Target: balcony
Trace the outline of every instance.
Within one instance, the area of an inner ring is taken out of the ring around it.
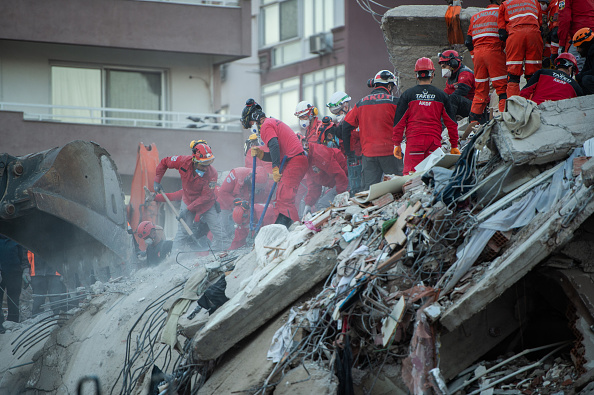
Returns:
[[[219,172],[243,165],[244,161],[243,146],[246,134],[239,124],[239,117],[227,115],[135,110],[127,109],[60,106],[0,102],[0,141],[3,141],[1,151],[17,156],[45,150],[62,145],[74,140],[94,141],[108,150],[118,167],[119,171],[126,185],[135,168],[137,148],[141,142],[147,145],[155,143],[161,157],[189,154],[189,142],[196,139],[205,139],[211,146],[216,157],[215,166]],[[177,172],[168,172],[166,176],[177,178]]]
[[[90,1],[72,0],[20,0],[15,2],[0,2],[0,39],[86,46],[213,55],[220,55],[218,62],[229,61],[250,56],[251,26],[251,1],[210,1],[188,0],[165,1],[115,0]]]

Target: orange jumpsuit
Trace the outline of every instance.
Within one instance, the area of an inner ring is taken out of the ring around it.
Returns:
[[[551,0],[546,11],[543,15],[542,19],[543,23],[547,25],[549,32],[544,45],[543,58],[551,57],[551,55],[557,55],[559,51],[558,24],[558,17],[559,9],[558,0]]]
[[[471,17],[468,35],[472,40],[474,70],[475,76],[475,93],[472,105],[471,112],[475,114],[482,114],[489,101],[489,81],[492,83],[499,97],[499,109],[502,113],[505,109],[505,105],[507,81],[506,67],[505,62],[506,56],[503,50],[504,46],[499,38],[497,21],[498,23],[499,6],[496,4],[491,4],[485,9],[475,14]]]
[[[536,0],[507,0],[500,5],[498,19],[498,28],[501,33],[504,29],[507,33],[506,48],[506,63],[508,75],[507,98],[519,94],[519,84],[523,69],[527,80],[538,70],[542,68],[543,40],[540,32],[541,14],[540,6]]]

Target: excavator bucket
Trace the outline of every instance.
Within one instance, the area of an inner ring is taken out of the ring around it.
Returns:
[[[159,162],[159,155],[155,143],[146,146],[141,142],[138,147],[136,166],[132,180],[129,204],[127,210],[128,222],[133,230],[137,229],[139,223],[143,221],[150,221],[156,224],[158,223],[158,204],[152,200],[148,194],[153,191],[153,184],[156,173],[156,168]],[[134,232],[134,236],[139,247],[142,251],[146,250],[146,245],[143,239],[136,236],[136,232]]]
[[[461,27],[460,18],[461,7],[459,2],[454,1],[454,5],[450,5],[447,10],[445,16],[447,31],[448,40],[451,45],[456,44],[464,44],[464,34]]]
[[[73,141],[61,147],[37,153],[16,157],[6,153],[0,154],[0,232],[57,266],[70,289],[82,285],[88,285],[96,280],[106,281],[111,276],[116,276],[123,273],[125,263],[129,263],[133,252],[132,238],[127,232],[124,198],[116,166],[107,151],[93,142]]]

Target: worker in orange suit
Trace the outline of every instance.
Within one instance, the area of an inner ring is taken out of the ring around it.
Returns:
[[[490,0],[491,4],[485,9],[475,14],[471,17],[468,33],[465,43],[469,50],[473,52],[473,56],[475,79],[475,92],[469,117],[471,121],[486,121],[482,116],[489,102],[490,82],[493,86],[499,98],[499,111],[503,112],[505,108],[507,81],[504,46],[499,38],[498,27],[499,6],[503,0]]]
[[[499,6],[498,25],[498,32],[501,40],[505,42],[507,73],[508,71],[507,97],[519,95],[520,90],[519,86],[522,73],[528,81],[536,71],[542,68],[543,41],[540,30],[541,20],[541,10],[537,0],[507,0]]]
[[[542,25],[541,29],[543,34],[544,45],[543,54],[543,68],[551,68],[559,52],[558,22],[558,13],[559,11],[558,0],[539,0],[539,4],[542,12]]]

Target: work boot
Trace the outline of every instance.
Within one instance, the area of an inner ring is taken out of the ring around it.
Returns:
[[[469,122],[477,122],[480,124],[485,124],[488,120],[488,113],[484,112],[482,114],[478,114],[471,112],[470,111],[469,118]]]
[[[280,224],[286,226],[288,230],[289,228],[293,222],[290,218],[282,214],[279,214],[275,222],[275,224]]]

